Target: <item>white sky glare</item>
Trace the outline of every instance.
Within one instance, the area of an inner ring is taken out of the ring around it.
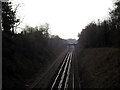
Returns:
[[[26,25],[34,26],[38,26],[45,23],[49,23],[50,25],[50,32],[53,34],[58,35],[62,38],[66,39],[70,38],[74,38],[77,39],[78,32],[79,34],[83,28],[92,21],[100,19],[102,19],[108,16],[109,8],[112,8],[113,6],[112,0],[12,0],[15,2],[19,3],[23,3],[22,7],[18,9],[18,17],[19,15],[22,19],[24,17],[23,23],[19,26],[23,27]]]

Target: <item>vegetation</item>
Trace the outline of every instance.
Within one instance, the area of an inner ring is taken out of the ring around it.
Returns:
[[[79,73],[81,85],[82,88],[120,88],[120,71],[119,73],[120,69],[120,49],[116,48],[86,48],[80,53],[79,54],[78,58],[79,58],[78,62],[79,68]]]
[[[21,20],[16,17],[16,10],[17,9],[13,10],[11,2],[2,2],[2,56],[2,69],[3,79],[2,84],[3,82],[3,88],[16,88],[25,87],[25,81],[29,79],[36,73],[47,63],[52,63],[55,59],[66,47],[66,41],[62,39],[57,36],[50,35],[49,30],[49,24],[42,25],[36,27],[26,26],[21,33],[17,34],[16,32],[15,34],[15,27],[19,25],[20,21]],[[94,22],[92,22],[86,26],[78,36],[79,38],[76,50],[77,54],[79,69],[79,75],[81,79],[81,83],[83,88],[111,88],[120,87],[120,72],[119,74],[120,68],[120,19],[120,0],[115,1],[115,9],[110,12],[110,16],[107,20],[101,21],[103,22],[98,21],[98,23]]]
[[[10,34],[14,34],[14,28],[16,25],[17,24],[18,24],[20,20],[16,18],[16,14],[15,16],[16,12],[17,9],[13,10],[12,7],[12,3],[10,2],[2,2],[2,26],[3,28],[5,33]]]
[[[78,39],[80,47],[87,47],[85,48],[94,47],[120,47],[120,1],[117,1],[115,4],[115,9],[110,12],[110,18],[108,20],[104,20],[103,22],[98,21],[98,23],[92,22],[85,27],[86,28],[82,30],[81,34],[77,35],[79,36],[79,41]]]
[[[76,50],[78,59],[79,71],[79,75],[81,79],[81,84],[82,88],[120,88],[120,72],[119,74],[120,68],[120,0],[117,0],[115,3],[115,8],[110,13],[110,18],[101,22],[98,19],[98,23],[92,22],[85,27],[79,35],[78,46]]]
[[[3,2],[2,5],[2,25],[3,29],[2,34],[2,57],[3,63],[2,61],[3,73],[3,88],[18,88],[25,87],[25,80],[29,79],[30,78],[36,73],[47,63],[52,63],[55,59],[66,47],[66,41],[62,39],[57,36],[53,36],[49,34],[49,26],[48,24],[42,25],[38,27],[32,28],[34,27],[26,26],[24,29],[20,34],[16,34],[15,31],[14,27],[19,23],[19,19],[17,19],[16,14],[16,12],[12,9],[12,5],[11,2]]]

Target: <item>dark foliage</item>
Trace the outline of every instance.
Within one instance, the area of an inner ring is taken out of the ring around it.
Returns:
[[[92,22],[85,27],[79,35],[78,46],[76,49],[77,56],[79,65],[79,73],[81,80],[80,80],[82,88],[120,88],[120,72],[119,74],[120,68],[120,0],[117,0],[115,3],[115,8],[110,13],[110,18],[101,22],[99,20],[98,23]]]
[[[13,10],[12,7],[12,3],[10,2],[2,2],[2,25],[4,32],[6,32],[8,34],[14,34],[14,29],[15,25],[19,22],[19,19],[16,18],[16,10]]]
[[[15,87],[20,87],[25,85],[24,84],[23,82],[27,79],[28,79],[34,74],[46,63],[53,62],[53,61],[59,54],[61,52],[65,49],[66,45],[66,41],[56,36],[55,36],[51,38],[46,36],[46,31],[39,29],[41,30],[36,30],[35,28],[31,28],[32,32],[21,34],[17,34],[11,38],[4,32],[3,33],[3,87],[4,89],[7,85],[8,88]],[[28,26],[28,28],[27,31],[29,28]],[[48,32],[47,34],[49,34]],[[23,85],[21,85],[22,83]]]
[[[66,41],[62,39],[57,36],[53,36],[49,34],[48,29],[49,29],[49,25],[48,24],[42,25],[43,26],[32,28],[34,27],[26,26],[26,28],[19,34],[15,34],[14,31],[14,25],[20,20],[16,19],[16,18],[15,14],[17,13],[12,10],[11,2],[7,2],[2,4],[2,16],[3,14],[2,21],[2,25],[3,29],[2,34],[2,60],[3,60],[2,64],[3,84],[3,88],[20,88],[25,87],[25,81],[30,78],[36,73],[40,70],[41,67],[47,63],[52,63],[55,59],[66,47]]]
[[[93,22],[86,26],[85,29],[82,30],[81,34],[77,35],[79,36],[79,41],[78,39],[80,47],[88,47],[86,48],[91,47],[120,47],[120,1],[117,1],[115,4],[115,9],[110,12],[110,18],[107,20],[105,20],[102,22],[97,23]]]

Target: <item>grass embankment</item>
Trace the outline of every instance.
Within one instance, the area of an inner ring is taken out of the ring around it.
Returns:
[[[80,52],[78,52],[78,59],[79,71],[79,75],[81,79],[81,84],[82,88],[114,88],[119,87],[120,89],[120,49],[116,48],[88,48],[86,49],[85,49]]]

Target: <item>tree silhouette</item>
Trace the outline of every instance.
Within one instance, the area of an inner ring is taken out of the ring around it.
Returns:
[[[98,21],[98,23],[92,22],[85,27],[86,28],[82,30],[81,34],[78,35],[79,39],[79,45],[82,47],[120,47],[120,1],[118,0],[119,1],[115,2],[115,6],[114,11],[113,9],[110,13],[110,18],[106,20],[105,20],[102,22]]]
[[[10,2],[2,2],[2,23],[3,31],[8,34],[10,34],[10,33],[14,34],[14,30],[15,24],[19,22],[19,19],[16,18],[16,9],[14,12],[12,8],[12,3]]]

